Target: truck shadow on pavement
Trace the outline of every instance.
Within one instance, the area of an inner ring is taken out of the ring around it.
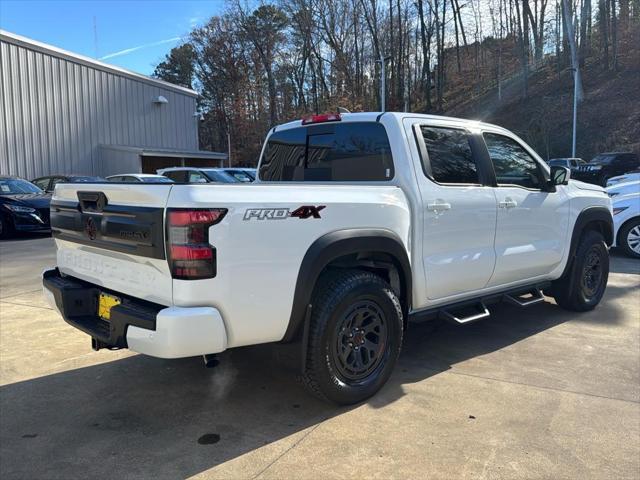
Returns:
[[[280,440],[287,442],[282,448],[268,449],[241,466],[247,477],[259,474],[311,429],[325,420],[339,416],[358,406],[347,408],[327,405],[312,398],[274,360],[269,345],[228,351],[221,358],[221,365],[213,369],[204,369],[200,358],[166,361],[138,355],[107,363],[63,372],[0,387],[0,461],[3,479],[16,478],[182,478],[199,473]],[[464,361],[503,349],[575,318],[575,314],[563,311],[552,304],[546,303],[527,310],[503,305],[495,307],[493,318],[468,326],[422,324],[410,325],[401,359],[389,383],[367,405],[380,409],[406,395],[403,386],[424,381]],[[611,302],[604,302],[594,320],[612,324],[620,321],[621,314]],[[607,293],[609,300],[626,292],[614,288]]]

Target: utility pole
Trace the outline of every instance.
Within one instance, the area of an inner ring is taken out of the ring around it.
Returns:
[[[577,113],[577,104],[583,99],[577,52],[575,42],[573,20],[570,15],[569,5],[567,0],[562,0],[563,2],[564,22],[567,33],[571,54],[572,67],[574,78],[573,118],[572,147],[572,157],[576,157]]]

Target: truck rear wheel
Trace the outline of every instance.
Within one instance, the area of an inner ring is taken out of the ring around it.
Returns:
[[[609,253],[604,238],[600,232],[591,230],[584,233],[580,239],[572,265],[562,277],[554,282],[553,289],[553,295],[558,305],[568,310],[575,311],[586,311],[591,310],[599,304],[606,288],[609,271]]]
[[[386,382],[391,374],[401,349],[403,330],[402,310],[397,295],[381,277],[367,271],[347,270],[328,273],[321,277],[315,291],[309,333],[306,368],[302,378],[308,389],[319,398],[344,405],[360,402],[374,395]]]

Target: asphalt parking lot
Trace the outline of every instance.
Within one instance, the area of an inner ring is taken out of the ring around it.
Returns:
[[[0,243],[0,476],[4,479],[23,478],[234,478],[640,478],[640,262],[614,254],[608,290],[601,306],[591,313],[576,315],[561,310],[551,302],[525,310],[497,305],[490,320],[463,327],[443,325],[434,331],[429,325],[411,325],[399,366],[387,386],[368,403],[350,408],[336,408],[314,400],[275,363],[269,347],[242,348],[222,354],[220,367],[205,369],[200,358],[165,361],[121,351],[91,351],[89,338],[66,324],[42,299],[39,274],[56,260],[51,237],[17,239]]]

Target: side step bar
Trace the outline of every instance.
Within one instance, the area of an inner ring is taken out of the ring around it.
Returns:
[[[551,282],[543,282],[532,285],[520,287],[500,292],[455,303],[455,304],[429,308],[418,311],[410,312],[409,321],[419,323],[440,318],[458,324],[467,324],[490,317],[490,312],[486,305],[495,303],[506,302],[521,308],[532,306],[545,301],[543,289],[550,287]]]
[[[504,300],[508,303],[523,308],[540,303],[544,301],[544,296],[540,288],[535,288],[528,292],[523,293],[518,295],[512,294],[504,294]],[[525,295],[532,295],[529,297],[525,297]]]
[[[459,324],[465,324],[473,322],[487,318],[490,316],[490,312],[484,303],[480,302],[477,305],[479,313],[475,314],[472,314],[462,317],[455,314],[446,309],[441,309],[440,314],[446,319],[452,321]]]

